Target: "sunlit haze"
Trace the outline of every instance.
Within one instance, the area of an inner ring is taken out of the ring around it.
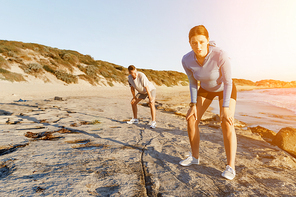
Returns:
[[[296,48],[296,0],[247,0],[243,1],[229,0],[210,0],[206,1],[198,0],[152,0],[146,1],[124,0],[54,0],[50,1],[40,0],[13,1],[1,0],[1,35],[0,39],[36,43],[58,48],[78,51],[83,54],[91,55],[94,59],[107,61],[126,67],[132,64],[140,68],[160,70],[174,70],[184,72],[181,62],[182,56],[191,50],[188,40],[188,31],[194,26],[202,24],[209,30],[210,40],[214,40],[217,46],[225,50],[231,59],[233,78],[241,78],[256,81],[263,79],[274,79],[286,81],[296,81],[296,64],[295,60]]]

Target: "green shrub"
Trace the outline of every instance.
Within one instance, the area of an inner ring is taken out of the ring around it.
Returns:
[[[106,70],[104,70],[100,69],[99,71],[102,76],[106,78],[110,78],[110,71]]]
[[[97,65],[96,61],[89,55],[83,55],[79,56],[79,61],[85,64],[90,65]]]
[[[183,86],[188,86],[188,82],[182,81],[181,84]]]
[[[50,63],[56,67],[58,67],[58,66],[55,61],[51,60],[50,59]]]
[[[83,80],[87,81],[88,82],[92,85],[94,86],[99,82],[97,80],[90,77],[86,75],[79,75],[78,77]]]
[[[79,69],[81,71],[85,73],[86,73],[86,68],[78,64],[77,66]]]
[[[9,68],[7,60],[5,60],[1,55],[0,57],[0,68]]]
[[[27,65],[26,65],[24,69],[24,72],[30,74],[36,74],[41,72],[43,67],[39,64],[35,63],[31,63]]]
[[[92,65],[88,65],[87,67],[86,65],[85,72],[86,74],[91,77],[96,77],[97,75],[98,70],[97,66]]]
[[[168,87],[177,85],[181,82],[182,85],[188,84],[188,78],[186,74],[175,71],[157,71],[149,69],[137,69],[140,71],[144,73],[150,81],[152,81],[157,85],[164,85],[168,86]],[[182,83],[183,82],[185,83]]]
[[[0,68],[0,73],[9,73],[11,72],[5,69]]]
[[[18,82],[22,81],[26,81],[21,74],[16,73],[8,71],[8,70],[1,68],[0,69],[0,73],[6,78],[4,79],[12,82],[16,81]]]
[[[114,68],[118,70],[123,71],[124,69],[124,67],[118,65],[114,65]]]
[[[20,48],[21,44],[19,42],[11,41],[0,40],[0,53],[4,54],[6,56],[13,57],[20,53]]]
[[[44,65],[43,68],[44,70],[53,74],[55,74],[55,70],[51,67],[47,65]]]
[[[107,82],[110,87],[113,87],[115,85],[110,81]]]
[[[75,66],[79,61],[78,56],[77,58],[74,54],[66,52],[67,51],[61,51],[60,56],[61,58],[69,64],[73,66]]]
[[[68,84],[73,83],[77,83],[78,81],[77,77],[71,74],[64,72],[66,71],[61,70],[57,70],[56,72],[55,70],[55,74],[57,78],[57,79],[61,80],[67,83]]]
[[[112,81],[117,82],[124,83],[122,84],[127,84],[127,68],[111,63],[99,60],[97,60],[97,62],[99,66],[97,67],[98,69],[98,74],[102,75],[107,81],[112,83],[113,85]]]

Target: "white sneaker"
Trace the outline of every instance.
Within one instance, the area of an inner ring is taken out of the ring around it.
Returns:
[[[228,165],[227,164],[226,169],[222,174],[223,177],[227,179],[232,180],[235,176],[236,174],[234,169]]]
[[[199,164],[199,159],[193,158],[195,157],[191,156],[191,153],[188,158],[179,162],[180,165],[185,166],[189,166],[193,164]]]
[[[138,119],[135,119],[133,118],[129,121],[127,121],[127,124],[138,124],[139,123]]]
[[[156,121],[152,121],[151,126],[150,124],[150,128],[152,128],[152,129],[156,128]]]

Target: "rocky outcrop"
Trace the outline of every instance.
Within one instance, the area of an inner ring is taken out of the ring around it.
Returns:
[[[281,129],[276,135],[273,140],[272,143],[276,145],[280,148],[288,152],[295,157],[296,157],[296,130],[295,128],[287,127],[282,129]]]
[[[236,177],[231,181],[225,179],[221,176],[227,162],[224,145],[223,135],[219,124],[219,116],[207,112],[200,125],[200,165],[195,165],[184,167],[179,165],[180,161],[187,158],[187,154],[190,149],[185,118],[163,110],[156,110],[157,126],[154,130],[149,127],[150,111],[149,107],[138,106],[139,112],[139,124],[130,125],[125,122],[131,118],[130,99],[130,93],[125,90],[127,94],[112,89],[112,94],[104,89],[104,95],[93,97],[66,97],[68,101],[60,101],[52,99],[42,100],[29,100],[25,103],[16,102],[10,103],[0,103],[1,109],[4,113],[0,117],[0,196],[144,196],[223,196],[227,197],[256,196],[296,196],[296,159],[279,148],[263,141],[261,137],[247,129],[236,128],[237,142]],[[7,117],[12,121],[19,119],[19,124],[6,124]],[[49,140],[46,134],[52,134],[53,139]],[[18,144],[24,146],[10,146]]]
[[[249,127],[249,128],[252,132],[253,133],[259,134],[265,141],[273,145],[277,146],[282,149],[286,151],[292,155],[292,156],[296,157],[296,130],[295,128],[287,127],[282,129],[277,133],[276,133],[273,131],[260,126],[256,126],[258,127]]]
[[[276,135],[277,134],[273,131],[260,126],[256,126],[258,127],[249,127],[249,129],[253,132],[251,133],[256,133],[260,135],[264,140],[270,143],[272,143],[273,140]]]

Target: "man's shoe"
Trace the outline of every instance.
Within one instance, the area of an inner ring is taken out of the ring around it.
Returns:
[[[127,121],[127,124],[138,124],[139,123],[138,119],[135,119],[133,118],[129,121]]]
[[[223,177],[227,179],[232,180],[235,176],[236,174],[234,169],[228,165],[227,164],[226,169],[222,174],[222,178]]]
[[[152,129],[156,128],[156,121],[152,121],[151,126],[150,124],[150,128],[152,128]]]
[[[193,158],[195,157],[191,156],[191,153],[188,158],[179,162],[180,165],[185,166],[189,166],[193,164],[199,164],[199,159]]]

